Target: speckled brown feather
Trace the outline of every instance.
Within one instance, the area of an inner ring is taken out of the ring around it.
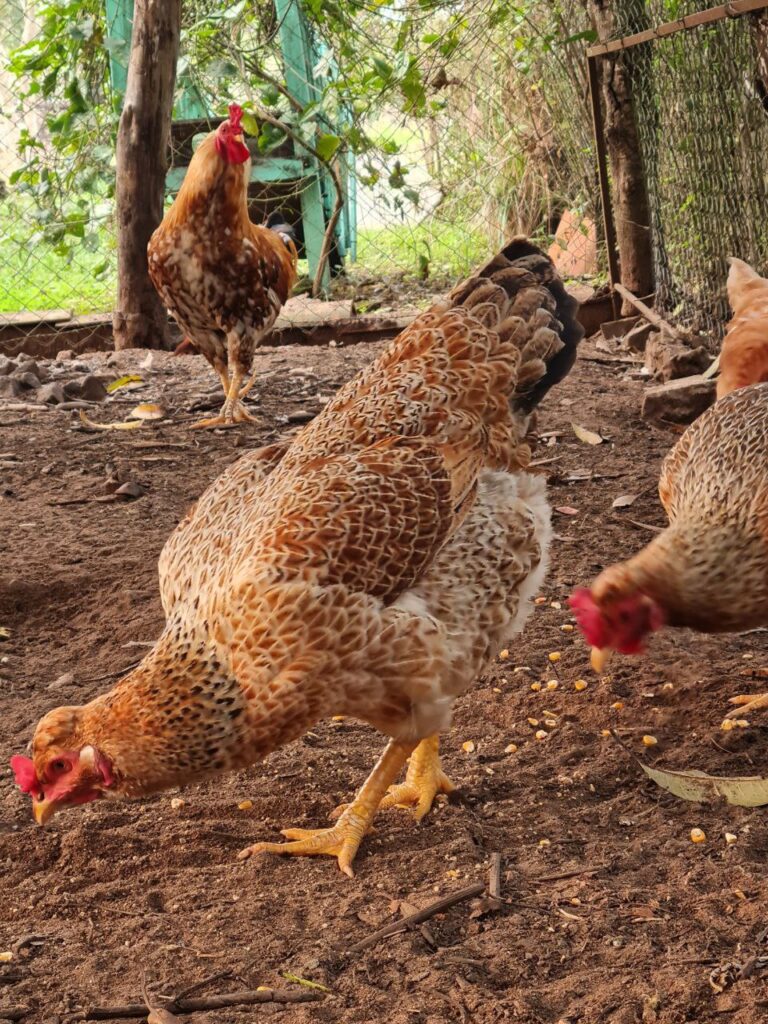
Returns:
[[[605,571],[593,586],[593,595],[599,603],[610,588],[612,600],[640,589],[655,599],[665,611],[669,625],[690,627],[707,632],[730,632],[768,625],[768,383],[736,390],[719,401],[692,424],[664,460],[658,490],[671,525],[635,557]]]
[[[273,230],[252,224],[248,216],[247,192],[251,163],[229,164],[215,151],[215,133],[211,133],[200,145],[192,158],[178,195],[148,244],[148,272],[162,299],[182,329],[208,361],[219,371],[228,365],[227,335],[237,336],[236,360],[245,375],[250,371],[254,350],[272,327],[296,280],[296,250]]]
[[[171,536],[160,558],[160,586],[168,625],[153,651],[108,694],[77,711],[54,712],[39,725],[33,747],[39,771],[56,750],[76,741],[92,743],[110,759],[118,780],[115,794],[140,794],[254,762],[329,714],[355,715],[392,736],[408,740],[430,735],[448,725],[453,699],[467,687],[499,643],[521,628],[543,576],[551,531],[543,481],[525,474],[532,404],[572,363],[581,331],[575,321],[576,304],[568,299],[547,258],[517,239],[488,264],[488,276],[476,275],[415,320],[384,353],[344,387],[291,444],[252,452],[224,471]]]

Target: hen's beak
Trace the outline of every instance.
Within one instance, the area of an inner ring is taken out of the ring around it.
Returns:
[[[610,659],[611,653],[610,647],[601,649],[594,646],[591,650],[590,662],[592,668],[597,674],[602,674]]]
[[[55,814],[58,808],[57,801],[44,798],[42,800],[33,800],[33,815],[38,825],[45,825],[48,820]]]
[[[244,137],[242,133],[239,134],[233,137],[235,142],[239,143],[240,144],[244,144]]]

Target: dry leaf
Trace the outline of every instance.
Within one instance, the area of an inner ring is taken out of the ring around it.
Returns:
[[[687,771],[676,771],[659,769],[639,762],[646,775],[664,789],[684,800],[703,803],[724,798],[727,803],[737,806],[751,807],[768,805],[768,778],[757,776],[711,776],[704,772],[692,769]]]
[[[147,420],[160,420],[164,418],[166,414],[165,410],[159,405],[154,403],[141,403],[128,413],[128,419]]]
[[[605,440],[602,436],[572,421],[571,425],[574,433],[579,440],[590,445],[599,445]]]
[[[107,423],[98,423],[91,420],[81,409],[79,415],[82,423],[91,430],[130,430],[138,428],[142,426],[142,421]]]
[[[132,384],[144,384],[143,380],[140,376],[134,375],[124,375],[109,383],[106,387],[107,393],[111,394]]]
[[[123,497],[136,499],[141,497],[145,494],[145,489],[140,484],[135,481],[127,481],[115,490],[115,494]]]
[[[625,494],[617,497],[612,503],[611,508],[622,508],[631,506],[634,503],[638,496],[637,494]]]
[[[574,516],[579,514],[579,510],[570,506],[559,506],[555,507],[554,511],[562,515],[569,516]]]

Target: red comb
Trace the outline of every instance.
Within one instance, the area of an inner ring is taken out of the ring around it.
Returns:
[[[30,794],[35,792],[39,789],[39,785],[36,772],[33,761],[27,757],[19,755],[15,755],[10,759],[10,764],[15,776],[16,782],[22,792]]]
[[[237,130],[241,128],[241,121],[243,114],[243,110],[241,106],[235,103],[229,104],[229,120],[233,129]]]

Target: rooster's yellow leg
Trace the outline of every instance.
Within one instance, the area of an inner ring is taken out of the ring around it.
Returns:
[[[405,781],[401,784],[393,785],[382,801],[381,808],[415,806],[414,815],[417,821],[421,820],[430,810],[437,793],[451,793],[456,787],[442,770],[439,754],[439,736],[435,735],[421,741],[410,759]]]
[[[729,703],[738,705],[724,717],[731,719],[743,718],[745,714],[768,707],[768,692],[763,694],[741,695],[736,696],[729,699]]]
[[[291,829],[281,830],[284,836],[295,841],[287,843],[257,843],[241,851],[239,857],[243,859],[258,853],[268,853],[302,855],[316,855],[325,854],[337,857],[340,869],[349,876],[353,878],[352,863],[363,837],[369,829],[386,791],[402,769],[415,744],[405,744],[391,740],[371,773],[351,804],[347,806],[335,825],[326,829]]]
[[[250,415],[240,401],[241,395],[240,387],[244,375],[242,370],[235,366],[230,379],[226,370],[218,371],[224,387],[226,398],[223,406],[218,416],[204,419],[192,425],[192,429],[202,429],[220,427],[231,427],[243,422],[259,422],[256,418]]]

